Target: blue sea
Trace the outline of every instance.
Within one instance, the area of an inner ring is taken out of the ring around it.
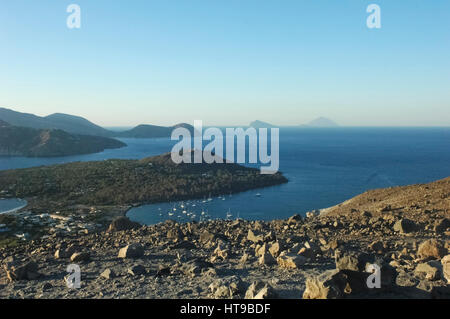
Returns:
[[[450,128],[280,128],[280,170],[290,181],[286,184],[232,195],[228,194],[215,198],[184,202],[149,205],[134,208],[127,213],[132,220],[147,224],[153,224],[170,219],[184,221],[193,220],[237,218],[269,220],[286,218],[296,213],[303,214],[308,211],[332,206],[370,189],[419,183],[425,183],[450,176]],[[96,154],[55,158],[28,158],[16,157],[10,158],[0,157],[0,170],[81,161],[103,160],[112,158],[123,159],[137,159],[169,152],[175,142],[168,139],[160,139],[120,139],[129,145],[123,149],[109,150]]]
[[[17,199],[4,199],[0,198],[0,214],[8,213],[13,212],[17,210],[26,206],[27,202],[25,200]]]

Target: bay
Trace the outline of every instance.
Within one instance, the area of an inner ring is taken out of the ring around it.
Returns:
[[[370,189],[429,182],[450,176],[450,128],[280,128],[280,170],[290,181],[286,184],[232,195],[228,194],[210,200],[206,198],[199,201],[153,204],[133,208],[127,214],[132,220],[147,224],[154,224],[170,219],[182,221],[221,218],[236,218],[269,220],[286,218],[296,213],[303,214],[308,211],[332,206]],[[0,170],[81,161],[96,161],[110,159],[137,159],[169,152],[175,142],[165,138],[157,139],[120,139],[129,145],[123,149],[108,150],[95,154],[54,158],[0,157]],[[4,185],[0,185],[1,192]]]

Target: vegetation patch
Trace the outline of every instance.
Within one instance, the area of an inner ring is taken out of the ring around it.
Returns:
[[[0,171],[0,185],[10,194],[15,197],[32,199],[32,206],[37,208],[52,207],[67,207],[74,204],[95,205],[120,205],[162,202],[198,198],[240,192],[256,188],[286,183],[287,179],[280,173],[269,175],[261,175],[259,169],[245,167],[237,164],[208,164],[204,163],[196,164],[174,164],[171,159],[170,153],[141,160],[110,160],[95,162],[80,162],[58,165],[4,171]]]

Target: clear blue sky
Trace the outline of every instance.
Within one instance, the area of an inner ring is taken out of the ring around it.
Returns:
[[[101,125],[110,126],[148,123],[164,125],[201,119],[208,125],[241,125],[257,119],[281,125],[300,124],[319,116],[326,116],[344,125],[450,126],[450,0],[398,0],[374,1],[352,0],[291,0],[182,0],[134,1],[114,0],[15,0],[0,2],[0,106],[41,115],[60,112],[83,116]],[[82,26],[78,31],[66,28],[66,8],[71,2],[81,6]],[[366,8],[371,2],[381,6],[382,28],[377,30],[366,28]]]

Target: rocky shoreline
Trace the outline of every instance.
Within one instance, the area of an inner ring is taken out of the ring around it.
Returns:
[[[450,178],[428,184],[370,191],[340,205],[328,209],[321,214],[311,213],[306,217],[295,215],[288,219],[268,222],[236,220],[181,224],[171,221],[152,226],[142,226],[123,217],[116,219],[107,230],[84,235],[62,236],[53,235],[44,240],[32,241],[16,247],[0,249],[3,270],[0,273],[0,298],[283,298],[450,298],[449,286],[450,274]],[[81,272],[81,286],[78,290],[67,287],[67,267],[70,263],[79,265]],[[381,288],[368,289],[367,280],[371,274],[367,265],[378,265],[381,271]]]
[[[90,162],[77,162],[57,165],[0,171],[0,194],[7,198],[24,198],[28,203],[25,208],[13,214],[7,214],[0,216],[0,238],[0,247],[9,247],[17,245],[19,240],[46,239],[52,236],[61,236],[84,235],[104,230],[115,217],[125,215],[129,208],[148,204],[197,199],[236,193],[288,183],[287,179],[280,173],[269,175],[260,174],[260,170],[236,164],[218,163],[188,163],[174,164],[170,153],[137,160],[110,160]]]

